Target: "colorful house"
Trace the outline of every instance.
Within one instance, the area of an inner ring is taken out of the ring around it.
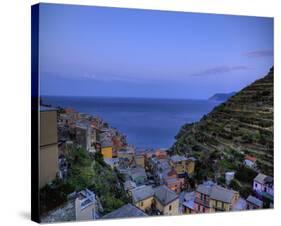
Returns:
[[[113,158],[113,151],[112,142],[109,140],[105,140],[101,142],[101,152],[104,158]]]
[[[184,178],[179,178],[177,177],[177,173],[175,169],[171,169],[167,174],[165,178],[164,179],[164,184],[170,189],[176,192],[177,193],[181,192],[184,186]]]
[[[122,149],[117,151],[117,157],[119,158],[128,159],[131,163],[134,160],[135,156],[135,150],[134,146],[128,145],[127,147],[123,148]]]
[[[253,184],[253,189],[257,194],[268,198],[273,201],[274,190],[274,186],[273,179],[271,176],[264,175],[266,174],[259,173],[254,179]]]
[[[143,186],[136,187],[136,188],[131,190],[133,204],[140,209],[144,211],[147,211],[151,209],[154,198],[154,191],[152,187],[151,186],[141,185]]]
[[[157,187],[154,190],[154,196],[153,207],[159,211],[161,215],[175,215],[179,214],[179,196],[173,191],[166,186],[164,185]]]
[[[246,155],[243,163],[244,165],[252,169],[256,169],[257,165],[256,164],[257,158],[253,156],[247,155]]]
[[[179,176],[183,175],[188,174],[189,176],[193,174],[194,173],[195,163],[195,158],[191,157],[187,158],[188,157],[177,155],[175,155],[170,157],[170,164],[177,172]]]
[[[182,205],[182,213],[185,214],[191,214],[196,213],[195,207],[195,203],[193,202],[195,202],[196,192],[187,192],[189,193],[185,193],[184,198]]]
[[[255,197],[250,195],[249,195],[246,201],[247,203],[247,208],[248,210],[257,209],[262,209],[263,207],[263,202]]]
[[[145,156],[142,154],[139,154],[135,155],[135,161],[136,165],[141,167],[145,168]]]
[[[233,206],[239,198],[239,193],[236,191],[230,190],[215,184],[202,184],[198,186],[196,190],[195,207],[196,212],[204,213],[207,212],[231,211]]]
[[[130,176],[131,180],[135,182],[137,185],[141,185],[145,184],[145,183],[147,180],[147,176],[145,171],[144,168],[138,167],[136,168],[132,168],[130,171]]]

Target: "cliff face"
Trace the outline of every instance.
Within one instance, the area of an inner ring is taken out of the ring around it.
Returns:
[[[265,77],[256,81],[239,92],[220,105],[214,108],[212,112],[205,116],[198,122],[184,125],[176,137],[176,142],[171,149],[175,153],[195,156],[203,163],[209,164],[214,173],[208,176],[213,176],[217,173],[221,175],[224,171],[235,169],[242,163],[245,155],[256,156],[258,169],[265,174],[273,175],[273,72],[273,67]]]

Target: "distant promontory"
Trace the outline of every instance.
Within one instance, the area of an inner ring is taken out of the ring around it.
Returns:
[[[231,97],[236,94],[236,92],[233,92],[229,93],[219,93],[215,94],[209,98],[209,100],[218,101],[222,101],[222,102],[226,101]]]

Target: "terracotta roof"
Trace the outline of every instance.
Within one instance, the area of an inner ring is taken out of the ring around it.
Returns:
[[[256,157],[247,155],[245,158],[246,160],[250,160],[250,161],[254,162],[258,159]]]

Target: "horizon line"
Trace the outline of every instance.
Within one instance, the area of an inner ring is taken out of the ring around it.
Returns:
[[[94,96],[76,95],[52,95],[44,94],[38,96],[40,97],[73,97],[78,98],[76,97],[89,98],[118,98],[141,99],[154,99],[171,100],[208,100],[214,95],[219,94],[223,94],[221,93],[216,93],[211,96],[207,98],[187,98],[181,97],[177,98],[165,97],[142,97],[124,96]],[[229,94],[227,93],[222,93],[225,94]],[[231,91],[230,93],[232,93]]]

